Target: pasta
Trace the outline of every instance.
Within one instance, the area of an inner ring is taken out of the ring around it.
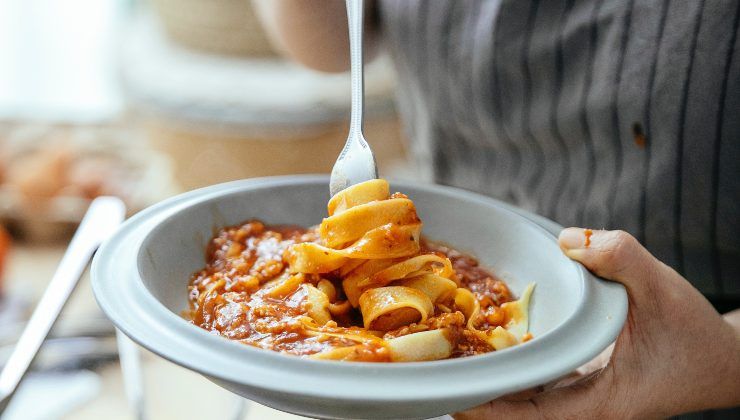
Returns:
[[[194,324],[225,337],[258,347],[320,360],[399,362],[434,360],[475,355],[506,348],[528,340],[528,309],[533,283],[524,290],[519,300],[514,300],[507,286],[484,269],[471,257],[420,237],[422,223],[411,200],[400,192],[391,195],[387,181],[380,179],[355,185],[335,195],[328,203],[328,215],[319,226],[307,229],[290,226],[266,226],[256,220],[221,230],[209,245],[207,267],[192,276],[189,288],[190,318]]]

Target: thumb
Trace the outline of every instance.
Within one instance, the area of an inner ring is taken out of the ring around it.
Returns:
[[[673,278],[679,275],[655,258],[631,235],[623,231],[594,230],[577,228],[567,228],[560,233],[559,244],[566,256],[581,263],[588,269],[600,277],[622,283],[633,292],[648,290],[654,288],[657,279]]]

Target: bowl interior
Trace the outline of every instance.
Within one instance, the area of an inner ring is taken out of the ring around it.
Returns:
[[[416,203],[417,210],[424,223],[423,234],[431,239],[443,242],[478,258],[483,265],[505,280],[515,295],[519,295],[529,282],[535,282],[536,286],[530,307],[530,329],[536,338],[558,327],[580,306],[584,291],[584,278],[578,273],[577,266],[565,257],[559,249],[554,237],[533,223],[499,205],[495,201],[459,191],[428,186],[417,186],[395,183],[391,188],[405,193]],[[179,315],[187,308],[187,286],[190,276],[205,265],[205,247],[217,229],[251,219],[258,219],[268,224],[295,224],[305,226],[317,225],[326,215],[327,188],[325,183],[316,182],[307,184],[259,186],[209,198],[176,212],[150,232],[142,244],[137,261],[140,276],[148,291],[169,310]]]

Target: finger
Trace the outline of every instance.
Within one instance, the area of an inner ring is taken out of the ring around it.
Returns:
[[[588,375],[593,372],[604,368],[608,363],[614,350],[615,344],[613,343],[609,346],[593,359],[585,364],[577,368],[577,372],[582,376]]]
[[[604,384],[606,380],[598,374],[602,372],[595,372],[570,386],[554,389],[538,394],[529,400],[521,401],[515,401],[499,399],[463,412],[453,414],[454,420],[470,420],[500,418],[597,418],[599,413],[605,412],[605,404],[609,404],[610,400],[606,397]]]
[[[567,256],[581,263],[592,272],[601,277],[622,283],[633,291],[643,290],[652,288],[651,282],[658,278],[673,277],[678,275],[654,257],[631,235],[623,231],[615,231],[595,230],[576,228],[567,228],[560,233],[559,240],[560,247]]]
[[[615,346],[614,342],[593,359],[576,369],[576,370],[565,376],[555,380],[545,385],[544,390],[569,386],[580,381],[585,377],[605,368],[610,360]]]
[[[522,401],[530,399],[536,395],[544,391],[544,386],[539,386],[531,388],[518,392],[501,397],[502,400],[511,401]]]
[[[518,419],[561,418],[593,418],[597,410],[595,403],[591,398],[587,398],[568,388],[560,388],[540,394],[529,400],[521,401],[495,400],[467,411],[454,414],[453,419],[458,420],[479,420],[497,418],[505,419],[509,418]]]

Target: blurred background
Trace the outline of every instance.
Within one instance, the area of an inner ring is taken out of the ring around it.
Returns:
[[[328,173],[346,138],[349,109],[349,75],[313,72],[279,58],[263,32],[248,0],[0,0],[0,365],[5,362],[26,320],[52,275],[75,228],[93,197],[111,194],[123,198],[131,214],[170,195],[215,183],[258,176],[300,173]],[[113,327],[96,306],[86,274],[3,419],[128,419],[136,416],[126,400]],[[143,351],[143,382],[148,418],[161,419],[240,418],[245,419],[298,418],[251,403],[241,406],[237,398],[201,377]],[[388,177],[411,178],[393,102],[394,76],[388,60],[380,58],[366,68],[366,127],[382,173]]]

